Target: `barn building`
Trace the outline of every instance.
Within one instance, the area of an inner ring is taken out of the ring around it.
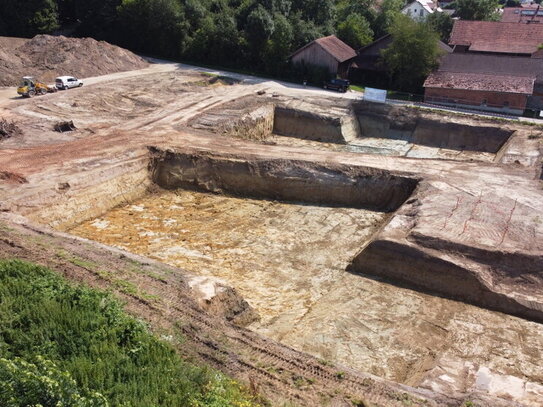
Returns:
[[[452,53],[444,57],[438,70],[430,75],[425,82],[425,102],[462,107],[475,108],[479,110],[499,112],[514,114],[522,114],[525,109],[537,110],[543,110],[543,59],[512,56],[459,53]]]
[[[539,50],[539,46],[543,43],[543,24],[523,24],[516,22],[470,21],[465,20],[457,20],[454,24],[449,41],[449,45],[453,48],[453,52],[461,52],[523,56],[530,57]]]
[[[352,59],[356,56],[356,51],[348,45],[335,36],[331,35],[317,39],[311,42],[299,49],[288,57],[294,65],[311,66],[315,66],[327,68],[331,76],[338,76],[344,78],[348,76],[349,67]]]

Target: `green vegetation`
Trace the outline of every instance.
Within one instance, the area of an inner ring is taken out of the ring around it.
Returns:
[[[498,11],[499,7],[499,3],[498,0],[455,0],[456,14],[461,20],[483,20],[496,21],[500,19],[500,15]]]
[[[143,54],[184,60],[196,63],[233,69],[249,69],[254,72],[286,78],[292,78],[292,69],[287,62],[288,56],[296,49],[321,36],[335,34],[355,48],[366,44],[386,33],[403,5],[403,0],[384,0],[379,6],[375,0],[362,0],[355,2],[351,0],[30,0],[23,5],[17,0],[0,0],[0,16],[11,16],[0,26],[5,35],[29,37],[41,33],[52,33],[60,27],[70,35],[91,37],[111,42]]]
[[[443,13],[434,13],[427,23],[406,23],[400,12],[406,0],[126,0],[30,0],[22,7],[17,0],[0,1],[0,17],[10,15],[10,21],[0,22],[0,34],[29,37],[39,33],[51,33],[60,28],[75,36],[90,36],[99,40],[105,40],[143,54],[181,60],[205,66],[211,66],[299,82],[305,81],[319,86],[331,76],[326,69],[307,66],[291,66],[287,58],[295,50],[319,37],[334,34],[356,49],[388,33],[401,36],[386,56],[387,62],[393,63],[387,78],[385,73],[384,83],[400,91],[421,92],[423,74],[428,72],[435,66],[435,45],[429,44],[440,36],[445,41],[450,33],[453,21],[450,16]],[[492,19],[496,0],[457,0],[459,10],[469,18]]]
[[[454,23],[453,19],[449,14],[445,13],[433,13],[428,16],[427,21],[434,31],[436,31],[439,35],[442,42],[448,43],[449,39]]]
[[[357,92],[364,92],[365,88],[357,85],[350,85],[349,89],[350,89]]]
[[[421,87],[424,80],[432,70],[436,68],[438,64],[438,59],[442,52],[438,45],[439,36],[428,24],[421,24],[402,14],[397,16],[390,30],[393,39],[391,44],[383,53],[383,58],[389,70],[397,89],[405,91],[415,92]]]
[[[72,286],[52,272],[42,267],[19,261],[0,261],[0,381],[4,386],[0,394],[0,405],[8,407],[31,406],[69,406],[74,407],[135,406],[246,407],[258,405],[239,384],[212,370],[191,365],[182,360],[170,344],[159,340],[149,332],[145,324],[126,314],[120,303],[107,293],[81,286]]]

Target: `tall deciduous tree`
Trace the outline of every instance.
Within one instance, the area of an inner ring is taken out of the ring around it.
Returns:
[[[438,32],[442,41],[448,43],[449,38],[454,24],[454,22],[450,15],[446,13],[435,12],[435,13],[429,15],[427,19],[428,24],[432,27],[434,31]]]
[[[186,27],[185,26],[186,21],[180,3],[176,0],[123,0],[121,5],[118,9],[123,42],[133,49],[153,55],[163,55],[169,57],[178,57],[184,48]]]
[[[347,19],[338,25],[337,34],[340,39],[355,49],[359,48],[372,42],[373,38],[373,31],[371,30],[369,22],[361,15],[356,13],[353,13],[347,17]]]
[[[498,0],[456,0],[456,15],[464,20],[486,20],[490,21],[499,19],[499,14],[498,9],[499,5]]]
[[[30,37],[40,33],[51,33],[59,27],[58,16],[58,8],[55,0],[27,0],[23,2],[19,0],[2,0],[0,3],[0,15],[3,17],[5,26],[4,30],[9,36]]]
[[[404,0],[383,0],[380,8],[380,12],[377,14],[376,18],[373,23],[372,28],[375,33],[376,37],[380,37],[386,34],[398,15],[401,14],[401,10],[404,5]]]
[[[392,37],[392,41],[389,47],[383,51],[382,56],[387,67],[395,84],[400,90],[414,92],[419,91],[425,79],[431,71],[437,67],[438,60],[442,52],[438,45],[439,37],[438,33],[432,30],[428,24],[416,22],[407,16],[403,15],[398,15],[389,31]]]

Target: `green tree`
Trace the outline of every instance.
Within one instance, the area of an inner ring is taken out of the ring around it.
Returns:
[[[271,37],[274,31],[274,22],[272,16],[263,6],[259,5],[247,16],[247,24],[245,28],[246,33],[250,42],[260,44]]]
[[[446,13],[440,13],[436,12],[429,15],[427,19],[427,23],[431,26],[434,31],[438,32],[442,41],[448,43],[449,39],[454,23],[454,22],[450,15]]]
[[[404,4],[404,0],[384,0],[381,5],[380,10],[375,19],[373,23],[372,28],[375,34],[376,38],[378,38],[388,33],[397,16],[401,14],[401,10]]]
[[[276,13],[274,16],[274,31],[270,39],[266,44],[263,56],[263,59],[266,61],[265,68],[267,72],[273,75],[282,76],[286,73],[288,67],[287,60],[291,50],[294,37],[293,29],[287,18],[283,14]]]
[[[338,37],[353,48],[357,49],[372,42],[373,38],[373,32],[368,21],[361,15],[356,13],[353,13],[346,18],[343,22],[338,25],[337,32]]]
[[[118,9],[120,25],[122,32],[122,43],[132,49],[149,54],[170,57],[177,57],[182,53],[186,44],[185,35],[187,30],[186,21],[180,3],[176,0],[123,0]]]
[[[382,52],[382,56],[395,85],[399,90],[413,92],[419,92],[425,79],[431,71],[437,67],[438,59],[442,52],[438,45],[439,36],[428,24],[415,22],[410,18],[402,14],[398,16],[390,29],[392,40],[391,44]]]
[[[464,20],[478,20],[497,21],[499,18],[499,14],[498,10],[499,6],[498,0],[456,0],[456,15]]]
[[[319,26],[325,26],[332,27],[335,17],[335,5],[333,0],[299,0],[293,4],[292,11],[300,11],[302,14],[302,18],[306,21],[311,21]]]
[[[20,0],[2,0],[0,3],[0,14],[4,19],[4,30],[9,36],[30,37],[42,33],[51,33],[59,27],[58,14],[58,8],[55,0],[26,0],[22,5]]]
[[[293,28],[294,37],[293,44],[293,49],[296,49],[324,35],[324,31],[312,21],[304,20],[300,11],[290,15],[290,21]]]
[[[341,22],[347,19],[349,15],[354,14],[358,14],[362,16],[371,24],[373,24],[377,16],[376,6],[374,8],[375,0],[361,0],[355,1],[345,0],[341,0],[336,3],[337,19],[338,22]]]
[[[80,36],[89,36],[101,40],[118,41],[118,28],[117,9],[121,4],[121,0],[73,0],[73,11],[75,14],[75,19],[79,21],[76,34]]]

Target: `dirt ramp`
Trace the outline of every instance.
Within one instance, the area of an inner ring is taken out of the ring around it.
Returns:
[[[97,41],[91,38],[69,38],[62,36],[39,35],[29,40],[16,38],[0,37],[0,86],[16,86],[22,76],[29,75],[35,76],[46,82],[51,82],[56,76],[69,75],[77,76],[83,78],[108,74],[123,71],[141,69],[149,66],[147,61],[131,52],[103,41]]]

